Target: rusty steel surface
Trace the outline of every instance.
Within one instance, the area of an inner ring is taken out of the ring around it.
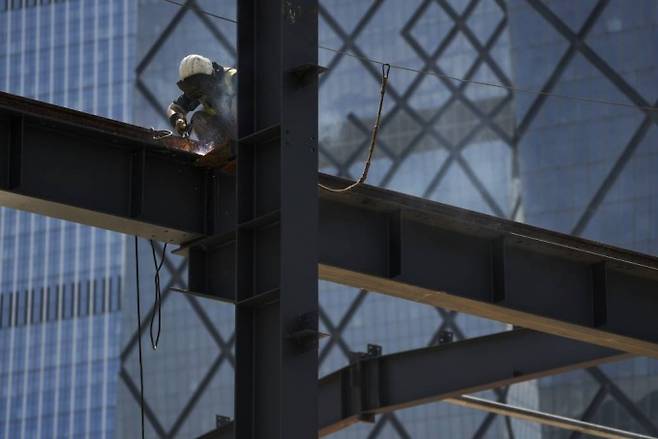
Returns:
[[[62,123],[94,130],[130,140],[148,143],[155,149],[164,149],[176,152],[180,151],[190,153],[196,149],[196,142],[191,139],[187,139],[174,135],[157,140],[154,139],[154,130],[103,117],[56,105],[0,91],[0,108],[17,113],[35,116],[41,119],[48,119],[57,123]],[[197,159],[199,154],[194,154],[190,159]]]

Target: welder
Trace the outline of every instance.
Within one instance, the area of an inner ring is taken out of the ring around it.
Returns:
[[[195,54],[186,55],[181,61],[179,68],[179,80],[176,85],[184,92],[169,105],[167,114],[173,129],[180,135],[186,137],[192,132],[196,135],[199,145],[198,152],[203,153],[213,151],[214,160],[225,162],[232,160],[235,155],[233,147],[237,129],[236,117],[237,105],[237,69],[222,66],[201,55]],[[187,114],[195,110],[192,116],[188,123]]]

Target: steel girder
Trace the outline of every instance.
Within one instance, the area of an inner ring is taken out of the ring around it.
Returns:
[[[183,242],[207,233],[205,209],[207,205],[208,172],[194,166],[195,156],[172,148],[176,140],[170,137],[154,142],[152,131],[135,126],[29,99],[0,92],[0,204],[10,207],[122,232],[166,241]]]
[[[519,329],[473,339],[382,356],[363,354],[357,356],[352,364],[320,379],[320,434],[325,435],[346,427],[360,420],[366,420],[374,415],[431,402],[565,372],[623,358],[625,354],[611,349],[525,329]]]
[[[365,185],[347,194],[319,193],[319,274],[321,278],[476,315],[637,354],[658,357],[658,328],[653,324],[658,303],[658,259],[641,254]],[[0,122],[4,135],[0,150],[5,160],[0,172],[0,204],[116,230],[180,243],[196,236],[212,236],[191,241],[185,248],[190,251],[190,290],[224,301],[267,301],[269,296],[236,297],[236,245],[240,234],[253,237],[247,256],[255,261],[268,259],[268,230],[273,231],[282,220],[282,208],[248,203],[246,207],[236,207],[236,179],[195,167],[193,156],[154,143],[148,130],[2,93],[0,97]],[[262,183],[268,171],[266,146],[282,136],[278,126],[244,137],[241,145],[260,152],[252,157],[254,174],[241,172],[237,181],[252,179],[256,198],[267,204],[273,199],[266,194],[272,187]],[[321,174],[320,182],[337,187],[346,181]],[[237,219],[249,206],[255,206],[257,217]],[[308,208],[310,199],[295,214],[300,218],[317,210]],[[298,193],[301,186],[296,183],[280,195]],[[303,247],[303,241],[293,232],[289,239]],[[262,289],[258,291],[276,297],[276,289]]]
[[[624,358],[629,356],[611,349],[525,329],[510,331],[437,346],[401,352],[382,356],[379,347],[372,346],[368,353],[353,353],[351,364],[320,379],[319,384],[319,435],[324,436],[340,430],[360,421],[373,421],[375,415],[430,402],[459,397],[465,393],[470,393],[525,381]],[[228,426],[224,426],[202,437],[213,438],[235,437]]]
[[[570,236],[376,188],[364,186],[348,195],[321,194],[320,213],[320,277],[325,279],[420,302],[455,310],[641,355],[658,357],[658,329],[653,322],[658,304],[658,259],[652,257]],[[327,184],[337,184],[334,178],[320,178]]]
[[[654,323],[654,310],[658,308],[658,259],[653,257],[518,223],[378,188],[362,185],[346,195],[319,191],[319,272],[320,278],[402,298],[480,316],[640,355],[658,357],[658,330]],[[235,235],[231,230],[211,238],[199,240],[187,247],[191,257],[189,289],[223,300],[235,301],[234,263]],[[326,185],[340,187],[347,181],[322,174],[319,180]],[[222,271],[210,270],[221,260]]]

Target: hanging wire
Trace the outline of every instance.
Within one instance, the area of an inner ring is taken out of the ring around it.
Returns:
[[[519,87],[512,85],[475,80],[466,79],[446,74],[441,74],[428,70],[415,69],[410,67],[394,64],[390,64],[391,68],[406,71],[432,76],[439,78],[453,80],[458,82],[498,88],[521,93],[541,95],[545,96],[590,103],[610,105],[637,109],[644,111],[658,111],[658,107],[648,106],[640,106],[633,104],[596,98],[592,98],[563,94],[551,93],[535,89]],[[320,45],[318,47],[321,49],[341,54],[357,59],[383,65],[385,62],[358,55],[346,50],[340,50]]]
[[[439,78],[452,80],[463,83],[468,83],[481,86],[494,87],[520,93],[539,95],[567,100],[637,109],[641,111],[654,112],[658,111],[658,108],[653,106],[637,105],[630,103],[595,98],[555,93],[551,93],[538,89],[519,87],[512,84],[507,84],[467,79],[445,74],[440,74],[430,70],[422,69],[417,69],[407,66],[389,63],[371,58],[355,54],[347,50],[340,50],[322,45],[318,45],[319,49],[341,54],[357,59],[377,64],[383,65],[387,64],[394,69],[432,76]],[[197,6],[197,9],[202,13],[214,18],[226,21],[231,23],[238,24],[237,20],[229,18],[209,12]],[[163,0],[163,1],[183,7],[184,4],[171,0]]]
[[[368,154],[361,176],[353,183],[343,188],[332,188],[319,183],[318,186],[323,189],[331,192],[338,193],[347,192],[365,182],[367,178],[372,159],[381,122],[381,116],[383,104],[388,82],[391,64],[382,63],[381,81],[379,102],[375,122],[372,131]]]
[[[138,237],[134,236],[135,266],[136,285],[137,307],[137,321],[138,329],[137,336],[138,340],[139,364],[140,388],[140,400],[141,422],[141,439],[145,438],[144,390],[143,367],[141,332],[141,312],[140,293],[139,264],[138,241]]]
[[[154,307],[152,315],[151,313],[150,330],[150,337],[152,349],[156,350],[158,345],[161,331],[161,310],[162,300],[161,295],[160,272],[165,260],[167,245],[167,243],[164,244],[162,255],[160,262],[157,259],[154,241],[150,239],[150,241],[155,269],[154,282]],[[158,323],[156,336],[153,335],[153,330],[156,312]]]
[[[237,24],[237,20],[232,19],[212,13],[208,11],[206,11],[201,8],[197,6],[197,9],[201,12],[209,16],[222,20],[232,23]],[[172,0],[162,0],[171,4],[177,5],[180,7],[186,6],[182,3]]]

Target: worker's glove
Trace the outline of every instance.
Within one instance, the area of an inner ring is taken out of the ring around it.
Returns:
[[[183,135],[187,134],[188,126],[187,121],[183,118],[179,118],[175,123],[175,128],[178,134],[182,136]]]
[[[185,117],[177,113],[171,114],[170,121],[172,126],[178,134],[182,136],[186,134],[188,129],[188,125]]]

